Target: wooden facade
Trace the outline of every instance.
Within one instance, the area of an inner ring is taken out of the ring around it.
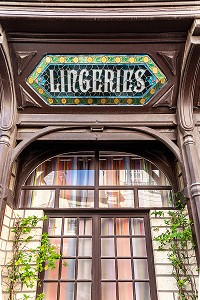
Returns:
[[[197,246],[197,260],[200,255],[200,147],[200,138],[199,134],[200,116],[200,1],[87,1],[40,1],[32,0],[30,1],[0,1],[0,104],[0,193],[1,223],[2,225],[6,204],[13,209],[19,209],[21,188],[30,173],[40,164],[47,159],[65,152],[110,151],[136,154],[156,164],[167,176],[175,192],[181,190],[189,198],[188,203],[190,217],[194,223],[194,235]],[[68,105],[52,106],[45,102],[27,83],[27,79],[45,55],[103,55],[148,55],[165,75],[168,82],[144,105],[109,105]],[[45,210],[51,216],[59,212],[58,206],[55,211]],[[158,299],[154,288],[152,300]]]

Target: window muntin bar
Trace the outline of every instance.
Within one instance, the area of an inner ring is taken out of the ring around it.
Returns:
[[[150,298],[150,277],[149,273],[151,269],[149,254],[150,249],[146,247],[147,241],[146,218],[140,214],[134,217],[134,213],[117,215],[113,217],[107,214],[98,216],[94,214],[87,216],[83,213],[78,216],[72,216],[66,215],[55,217],[49,216],[47,228],[50,234],[50,238],[53,243],[61,254],[61,258],[56,263],[56,268],[52,270],[47,270],[42,281],[44,290],[46,294],[44,299],[64,300],[65,298],[73,300],[85,299],[96,300],[100,299],[104,300],[111,296],[117,300],[142,299],[155,300]],[[106,247],[102,247],[98,255],[92,256],[92,250],[94,246],[94,240],[99,246],[106,241]],[[92,293],[92,286],[101,285],[101,294],[96,295]],[[93,276],[97,271],[98,275],[95,282]],[[135,248],[140,249],[140,253],[134,250]],[[93,221],[98,217],[100,222]],[[112,246],[110,249],[110,242],[111,241]],[[145,288],[141,292],[140,288]]]

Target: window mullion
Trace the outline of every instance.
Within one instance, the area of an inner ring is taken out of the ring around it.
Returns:
[[[93,218],[93,235],[92,233],[93,239],[92,260],[92,300],[100,300],[101,290],[101,260],[100,256],[101,250],[100,252],[101,246],[101,235],[100,229],[101,219],[98,215],[94,215]]]
[[[95,183],[94,198],[94,206],[95,208],[99,208],[99,151],[96,151],[95,154]]]

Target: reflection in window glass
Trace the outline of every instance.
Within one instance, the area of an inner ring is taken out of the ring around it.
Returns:
[[[82,300],[91,300],[91,283],[89,282],[78,282],[77,285],[77,300],[81,299]]]
[[[59,264],[59,260],[56,260],[55,264],[55,268],[51,269],[52,268],[48,268],[45,272],[45,276],[44,279],[47,280],[49,279],[52,280],[50,279],[54,280],[58,280],[58,276]]]
[[[61,230],[62,218],[49,218],[48,234],[51,235],[59,235],[61,234]]]
[[[101,300],[116,300],[116,283],[112,282],[102,282],[101,287]]]
[[[79,218],[79,235],[92,235],[92,219],[90,218]]]
[[[131,254],[130,249],[130,239],[128,238],[118,238],[116,239],[117,245],[117,256],[124,257],[130,257]]]
[[[133,300],[133,286],[131,282],[119,282],[119,300],[125,300],[125,299],[129,300]]]
[[[92,156],[82,155],[78,156],[74,156],[62,155],[64,156],[55,157],[44,162],[36,168],[28,179],[26,185],[42,186],[43,185],[60,185],[62,186],[67,185],[69,186],[78,185],[82,186],[87,185],[94,185],[94,157]]]
[[[101,235],[114,235],[114,218],[101,218]]]
[[[133,256],[138,257],[146,257],[147,253],[146,255],[146,243],[145,238],[132,238],[133,255]]]
[[[75,208],[94,207],[94,191],[92,190],[60,190],[59,201],[59,208]]]
[[[133,190],[100,190],[99,193],[99,207],[104,208],[113,208],[130,207],[134,207],[134,195]]]
[[[90,238],[79,238],[79,242],[78,253],[79,256],[92,256],[92,239]]]
[[[114,238],[102,238],[101,241],[101,256],[106,257],[113,257],[115,256],[114,245]]]
[[[140,280],[149,279],[148,270],[147,260],[145,259],[134,259],[134,273],[135,279]]]
[[[171,202],[168,200],[172,199],[171,192],[170,190],[140,190],[138,191],[139,203],[139,207],[166,207],[173,206],[173,203],[169,203]]]
[[[132,278],[132,272],[131,259],[119,259],[117,260],[118,272],[118,279],[121,280],[125,279],[127,280],[131,280]]]
[[[76,252],[77,238],[63,238],[63,256],[67,257],[67,256],[69,257],[76,256]]]
[[[68,259],[62,259],[62,264],[61,275],[61,279],[64,280],[74,280],[75,278],[75,273],[76,259],[72,259],[66,258]]]
[[[139,156],[129,155],[123,156],[106,153],[105,155],[101,154],[100,156],[99,167],[100,170],[99,175],[99,184],[105,186],[105,185],[109,186],[118,185],[170,185],[166,177],[155,165],[143,158],[137,157]]]
[[[42,208],[52,208],[54,207],[55,199],[55,191],[53,190],[23,190],[21,191],[20,204],[21,202],[20,206],[23,206],[23,202],[25,201],[25,205],[26,207],[35,208],[35,207]]]
[[[53,300],[57,299],[57,291],[58,283],[56,282],[50,282],[48,283],[44,283],[43,286],[44,298],[42,299],[47,300]]]
[[[76,279],[81,280],[91,280],[91,276],[92,260],[90,259],[79,259],[78,262],[78,278]]]
[[[74,283],[72,282],[61,282],[60,285],[60,298],[58,299],[63,300],[74,300]],[[57,298],[53,299],[55,300]]]
[[[66,235],[76,235],[77,233],[77,219],[75,218],[65,218],[64,221],[64,230],[63,234]]]
[[[54,246],[57,253],[60,253],[60,247],[61,239],[56,237],[52,238],[49,238],[51,244]]]
[[[113,259],[101,259],[101,278],[105,280],[109,280],[116,279],[115,268],[115,260]]]
[[[151,300],[150,293],[149,283],[147,282],[136,282],[135,285],[136,300]]]
[[[129,235],[129,218],[116,218],[116,235]]]
[[[131,229],[132,235],[143,235],[145,234],[144,225],[144,219],[142,218],[131,218]]]

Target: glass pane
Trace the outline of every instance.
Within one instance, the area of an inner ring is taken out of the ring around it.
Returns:
[[[78,253],[79,256],[92,256],[92,239],[90,238],[79,238],[79,242]]]
[[[117,241],[117,256],[128,257],[132,256],[131,255],[130,248],[130,239],[128,238],[118,238],[116,239]]]
[[[119,259],[117,260],[118,270],[118,279],[121,280],[123,279],[130,280],[132,279],[132,275],[131,260],[129,259]]]
[[[60,298],[58,299],[63,300],[74,300],[74,283],[72,282],[65,283],[61,282],[60,285]],[[57,298],[53,299],[55,300]]]
[[[62,190],[60,191],[59,200],[59,208],[75,208],[94,207],[94,191],[92,190]]]
[[[91,300],[91,283],[89,282],[78,282],[77,285],[77,295],[76,300]]]
[[[77,239],[75,238],[63,238],[63,256],[76,256],[76,247]]]
[[[102,207],[107,208],[113,208],[130,207],[134,207],[134,195],[133,190],[100,190],[99,193],[99,205],[102,209]]]
[[[172,203],[170,203],[170,199],[172,199],[171,192],[170,190],[140,190],[138,191],[139,203],[139,207],[172,207],[175,205]]]
[[[147,282],[136,282],[135,285],[136,300],[151,300],[150,294],[149,283]]]
[[[61,239],[59,238],[49,238],[51,244],[54,246],[57,253],[60,253],[60,245]]]
[[[54,280],[58,280],[59,263],[59,260],[56,260],[55,264],[55,268],[53,269],[48,268],[45,272],[45,274],[44,279],[47,280],[51,279]]]
[[[23,190],[21,191],[20,206],[22,207],[39,208],[52,208],[54,207],[55,199],[55,191],[53,190]]]
[[[140,257],[145,257],[147,256],[146,251],[146,243],[145,238],[133,238],[132,240],[133,252],[133,256]]]
[[[133,300],[133,287],[131,282],[119,282],[118,287],[119,285],[119,300]]]
[[[149,279],[148,271],[148,267],[147,260],[145,259],[134,259],[134,275],[135,279],[143,280],[145,279]]]
[[[135,155],[129,155],[127,154],[123,156],[119,154],[113,154],[109,153],[100,153],[99,170],[99,184],[104,186],[119,185],[170,185],[168,180],[164,174],[153,164],[145,159],[139,157]]]
[[[61,235],[62,222],[62,218],[49,218],[48,234],[51,235]]]
[[[49,282],[51,283],[44,283],[43,286],[44,298],[42,299],[47,300],[53,300],[57,299],[57,290],[58,284],[54,282]]]
[[[72,185],[70,186],[77,185],[94,185],[94,156],[90,155],[76,155],[72,156],[68,155],[64,155],[52,158],[44,162],[35,169],[26,181],[26,185],[35,185],[33,186],[40,185],[38,186],[45,185]]]
[[[101,300],[116,300],[116,283],[112,282],[103,282],[101,285]]]
[[[108,279],[106,280],[116,279],[115,272],[115,260],[113,259],[101,259],[101,275],[102,279]]]
[[[90,259],[79,259],[78,262],[78,280],[91,280],[91,274],[92,264],[92,260]]]
[[[129,218],[116,218],[116,235],[129,235]]]
[[[110,257],[115,257],[114,244],[114,238],[102,238],[101,241],[101,256]]]
[[[64,230],[63,235],[77,235],[77,218],[65,218],[64,221]]]
[[[92,235],[92,219],[90,218],[80,218],[79,221],[79,235]]]
[[[131,218],[131,227],[132,235],[145,235],[144,224],[144,219],[142,218]]]
[[[62,259],[62,264],[61,279],[66,280],[71,280],[75,279],[75,271],[76,259]]]
[[[101,218],[101,235],[114,235],[114,218]]]

